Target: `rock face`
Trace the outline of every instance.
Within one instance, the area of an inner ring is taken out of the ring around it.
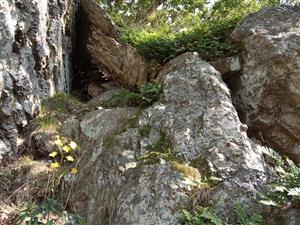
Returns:
[[[131,88],[145,83],[150,77],[153,72],[151,63],[148,62],[138,54],[135,48],[126,43],[122,43],[118,40],[119,36],[119,32],[106,12],[93,0],[81,0],[83,11],[89,22],[89,31],[87,45],[87,49],[89,54],[97,66],[101,68],[105,74],[109,75],[114,80],[124,87]]]
[[[1,96],[0,125],[0,160],[3,154],[15,149],[17,144],[18,130],[27,125],[28,121],[36,115],[39,109],[41,99],[52,95],[57,91],[68,91],[70,82],[72,45],[74,32],[74,24],[77,2],[72,0],[51,1],[31,0],[26,1],[14,0],[0,1],[0,92]]]
[[[225,213],[224,218],[229,216],[228,211],[232,210],[232,205],[237,201],[248,202],[250,210],[254,205],[251,199],[255,199],[255,190],[267,181],[266,168],[262,154],[262,147],[256,145],[249,140],[246,133],[247,127],[240,122],[236,111],[231,101],[230,92],[221,79],[221,74],[206,62],[200,59],[196,53],[186,53],[171,61],[161,73],[164,89],[161,100],[143,111],[139,111],[128,108],[100,109],[89,113],[76,121],[72,120],[68,121],[63,125],[65,134],[81,142],[84,157],[81,162],[82,168],[75,183],[72,203],[74,208],[88,215],[89,224],[121,225],[180,225],[180,211],[189,206],[189,191],[201,188],[200,182],[202,174],[211,173],[225,180],[217,187],[226,186],[222,189],[216,188],[212,194],[213,199],[217,199],[220,195],[224,198],[227,206],[219,210]]]
[[[244,50],[243,55],[242,75],[235,90],[234,97],[236,104],[240,111],[244,121],[250,127],[250,134],[254,135],[267,145],[286,154],[300,163],[300,55],[300,6],[280,6],[272,8],[267,8],[248,16],[235,30],[232,35],[232,39],[242,45]]]

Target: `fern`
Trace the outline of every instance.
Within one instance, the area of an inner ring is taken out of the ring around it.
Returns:
[[[282,166],[284,165],[284,161],[280,154],[273,150],[274,149],[268,148],[267,147],[263,149],[263,153],[266,155],[270,157],[275,161],[277,167],[278,166]]]
[[[183,210],[182,213],[184,220],[185,220],[184,225],[225,225],[220,218],[219,218],[214,209],[210,208],[201,208],[198,212],[193,214],[190,212],[186,210]]]
[[[250,216],[245,210],[241,204],[239,203],[238,203],[234,205],[234,210],[236,215],[238,219],[238,224],[241,225],[261,225],[262,223],[262,216],[259,214],[255,213]]]
[[[193,214],[188,211],[189,210],[183,209],[182,212],[184,218],[187,222],[191,222],[193,219]]]
[[[211,225],[223,225],[223,222],[221,220],[214,211],[207,208],[206,207],[200,215],[200,217],[205,219],[210,222]]]
[[[186,210],[183,210],[182,213],[184,220],[184,221],[183,225],[230,225],[220,219],[215,210],[214,208],[202,208],[196,213],[192,213]],[[239,203],[238,203],[234,205],[234,211],[236,215],[237,219],[237,225],[262,225],[263,220],[261,215],[257,213],[255,213],[251,215],[247,213],[243,206]]]
[[[300,200],[300,167],[291,160],[290,159],[281,157],[278,153],[271,149],[265,149],[264,153],[272,158],[276,163],[275,167],[275,171],[278,176],[278,180],[270,185],[269,186],[265,193],[260,193],[261,197],[260,203],[267,205],[282,207],[291,201],[296,200]]]
[[[300,200],[300,187],[297,187],[289,189],[287,194],[288,196],[292,196]]]

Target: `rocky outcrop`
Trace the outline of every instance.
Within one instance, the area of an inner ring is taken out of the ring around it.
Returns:
[[[188,207],[190,203],[189,192],[201,190],[201,178],[207,174],[213,174],[223,180],[212,192],[212,199],[219,200],[220,194],[226,205],[220,209],[225,219],[231,215],[232,205],[239,201],[248,203],[247,207],[251,210],[255,208],[256,191],[268,180],[261,147],[253,143],[246,135],[247,126],[240,122],[236,111],[232,103],[229,90],[221,78],[221,74],[206,62],[200,59],[196,53],[186,53],[168,63],[160,76],[163,82],[164,90],[160,101],[142,111],[125,108],[100,109],[91,112],[79,119],[71,119],[62,126],[64,135],[70,136],[81,143],[83,154],[83,159],[80,163],[78,179],[73,187],[74,192],[71,201],[74,208],[88,215],[89,224],[155,225],[159,224],[170,225],[180,225],[181,210]],[[226,188],[221,189],[223,184]]]
[[[74,36],[74,22],[77,5],[76,1],[71,0],[53,1],[47,1],[31,0],[27,1],[11,0],[0,1],[0,92],[1,96],[0,125],[0,160],[3,154],[15,149],[17,145],[18,130],[27,125],[28,121],[38,113],[41,99],[52,95],[57,91],[69,91],[72,59],[72,44]]]
[[[87,49],[88,53],[98,67],[113,80],[117,82],[124,87],[131,88],[144,84],[150,77],[153,72],[153,65],[138,54],[135,48],[130,45],[119,40],[120,33],[106,12],[93,0],[81,0],[83,12],[88,19],[89,29],[87,44]]]
[[[267,8],[248,16],[234,31],[232,35],[232,39],[243,47],[243,67],[242,75],[236,83],[234,96],[235,102],[241,113],[243,120],[249,126],[250,134],[256,137],[269,146],[286,154],[298,162],[300,162],[300,90],[299,92],[300,81],[300,6],[279,6],[272,8]]]

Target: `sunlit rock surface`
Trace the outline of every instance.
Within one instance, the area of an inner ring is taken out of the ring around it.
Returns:
[[[234,202],[244,199],[249,200],[250,207],[254,207],[252,200],[255,188],[260,187],[267,179],[266,168],[262,154],[262,147],[256,145],[247,137],[246,132],[247,127],[240,122],[236,111],[232,104],[229,90],[222,80],[221,75],[213,67],[193,53],[186,53],[171,61],[161,73],[164,89],[160,101],[142,111],[129,108],[100,109],[87,114],[80,119],[79,139],[83,149],[83,159],[81,163],[82,168],[75,186],[75,192],[71,201],[74,208],[88,214],[89,224],[158,225],[180,225],[181,210],[190,204],[189,192],[194,188],[199,188],[202,173],[211,173],[227,182],[231,186],[235,186],[235,192],[230,188],[221,190],[225,192],[226,210],[231,210]],[[63,127],[70,127],[65,134],[71,136],[77,123],[69,121]],[[240,179],[239,171],[246,171],[241,175],[254,176],[243,181],[243,186],[236,182]],[[220,189],[215,189],[214,197],[218,195]]]
[[[60,1],[34,0],[23,1],[15,0],[4,0],[0,2],[0,92],[1,96],[0,125],[0,160],[3,154],[16,150],[18,133],[23,127],[27,125],[29,120],[37,114],[40,105],[41,99],[52,95],[57,91],[68,91],[70,87],[72,45],[74,40],[75,22],[75,14],[77,7],[77,1],[65,0]]]

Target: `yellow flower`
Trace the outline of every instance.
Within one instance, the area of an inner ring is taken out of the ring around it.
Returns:
[[[67,156],[66,159],[71,162],[75,161],[73,160],[75,159],[71,156]]]
[[[69,145],[73,150],[76,150],[77,148],[77,144],[73,141],[71,141]]]
[[[51,168],[53,168],[54,169],[59,167],[60,166],[58,162],[54,162],[56,163],[51,163]]]
[[[55,157],[59,154],[55,151],[54,151],[50,153],[49,156],[54,158]]]
[[[69,153],[71,150],[72,149],[68,146],[64,146],[63,149],[66,153]]]
[[[71,174],[75,174],[79,171],[75,168],[72,168],[71,170]]]
[[[59,147],[62,147],[63,145],[63,143],[61,139],[57,139],[57,141],[56,139],[54,143]]]

